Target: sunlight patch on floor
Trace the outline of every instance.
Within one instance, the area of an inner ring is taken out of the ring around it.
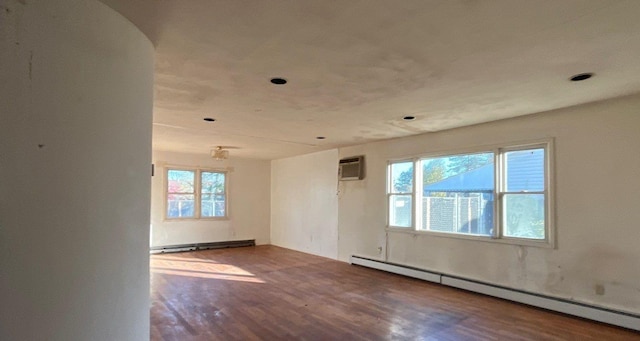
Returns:
[[[255,283],[265,283],[264,281],[256,277],[251,273],[239,267],[227,264],[217,263],[210,261],[193,258],[185,258],[174,256],[163,255],[161,256],[153,256],[150,260],[150,269],[152,273],[175,275],[202,278],[228,280]]]

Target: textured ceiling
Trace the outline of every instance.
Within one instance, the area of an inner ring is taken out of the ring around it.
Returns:
[[[156,45],[156,76],[153,149],[205,154],[218,145],[233,146],[231,157],[273,159],[335,147],[441,130],[545,111],[638,92],[640,86],[640,1],[570,0],[473,0],[333,1],[329,0],[281,1],[247,0],[103,0],[138,26]],[[597,75],[590,80],[574,83],[568,81],[569,76],[584,72],[593,72]],[[273,77],[285,77],[290,83],[278,87],[268,81]],[[404,115],[417,116],[415,121],[402,121]],[[205,123],[203,117],[214,117],[217,122]]]

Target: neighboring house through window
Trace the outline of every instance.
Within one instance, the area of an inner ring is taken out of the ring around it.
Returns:
[[[515,146],[491,148],[483,151],[419,157],[408,160],[390,161],[388,169],[388,228],[402,230],[503,241],[519,244],[553,245],[550,164],[551,140]]]

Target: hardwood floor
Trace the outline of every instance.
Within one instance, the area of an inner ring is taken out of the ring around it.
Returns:
[[[151,340],[640,340],[639,333],[439,285],[272,246],[251,247],[155,255],[151,256]]]

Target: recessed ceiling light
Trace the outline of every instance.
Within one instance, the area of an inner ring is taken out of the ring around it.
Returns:
[[[570,80],[574,82],[586,80],[592,77],[593,75],[593,73],[580,73],[582,74],[578,74],[571,77]]]
[[[217,121],[213,118],[207,117],[203,119],[205,120],[203,121],[212,122]]]
[[[316,139],[321,140],[323,140],[327,138],[323,136],[322,136],[317,136]]]
[[[405,116],[404,115],[403,120],[410,121],[415,120],[416,117],[414,116]]]
[[[273,78],[269,81],[273,84],[279,85],[283,85],[287,83],[287,80],[283,78]]]

